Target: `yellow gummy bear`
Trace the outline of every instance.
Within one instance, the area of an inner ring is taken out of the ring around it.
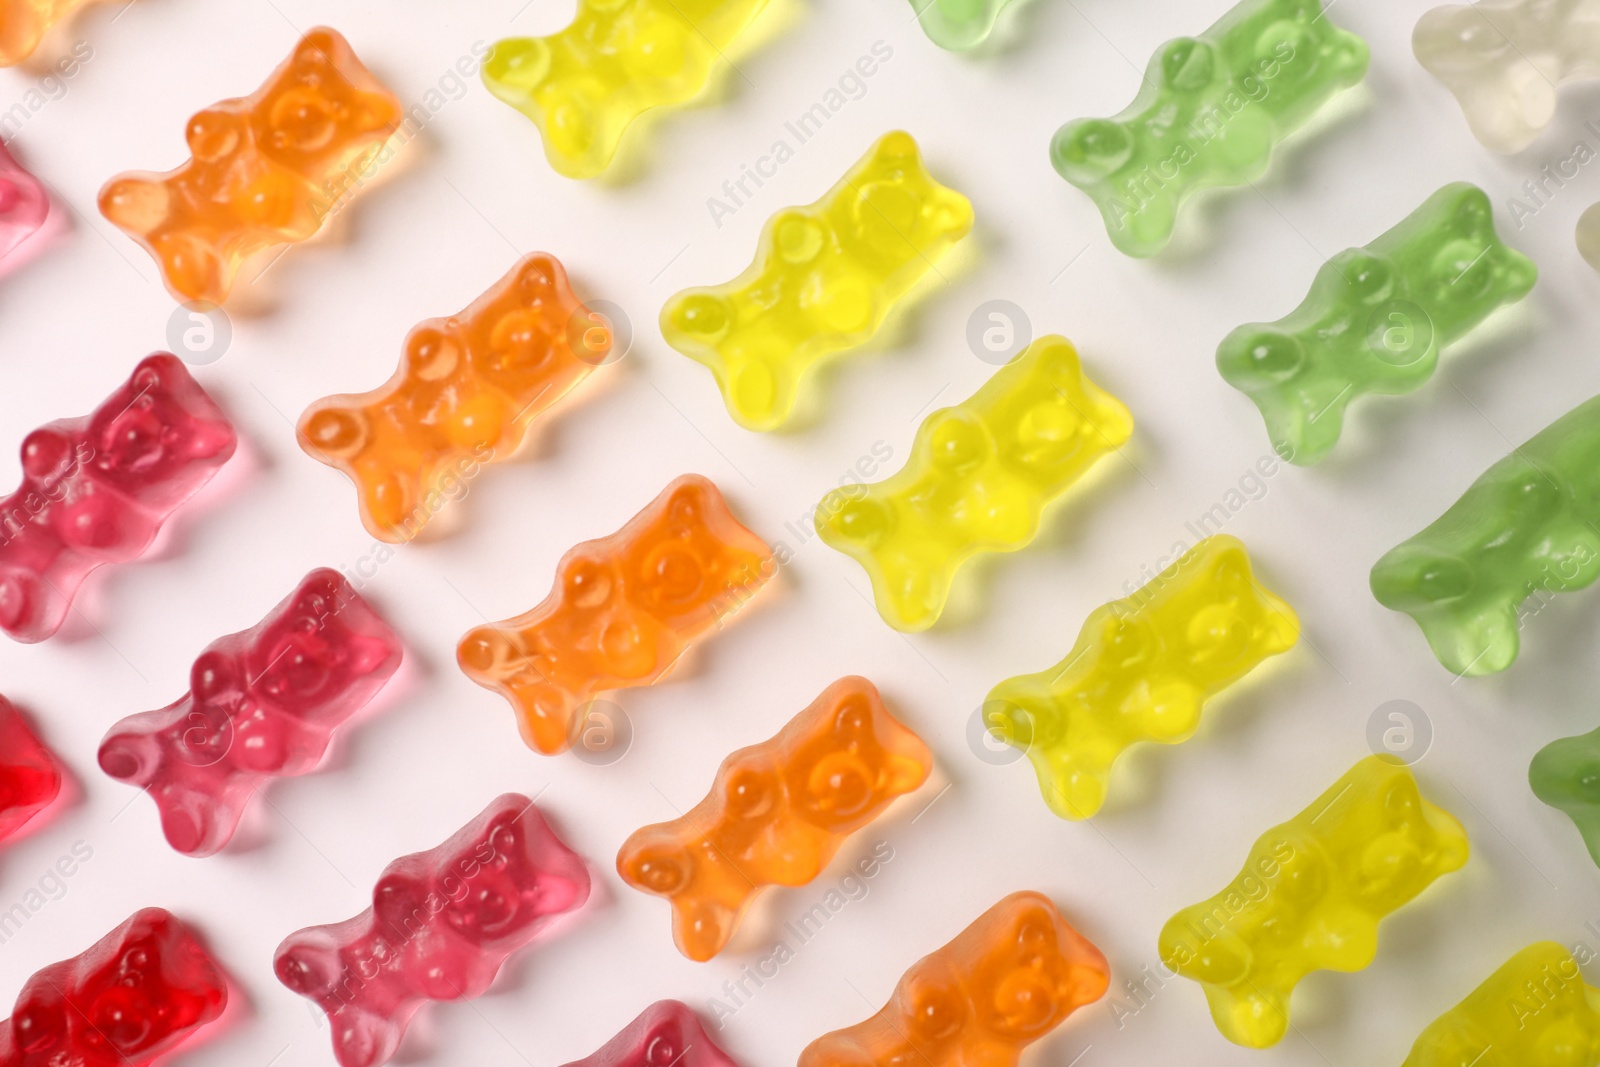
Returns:
[[[1402,1067],[1593,1067],[1600,1062],[1600,990],[1586,985],[1576,960],[1565,948],[1550,941],[1523,948],[1465,999],[1430,1025],[1419,1037]]]
[[[1097,461],[1129,440],[1134,422],[1125,405],[1084,377],[1076,349],[1060,335],[1040,338],[993,375],[970,399],[933,413],[919,426],[908,465],[882,483],[838,489],[823,500],[816,514],[816,527],[824,542],[859,561],[870,577],[880,615],[895,629],[918,632],[934,625],[945,607],[953,580],[961,565],[979,552],[1015,551],[1029,543],[1037,533],[1042,511]]]
[[[1256,583],[1244,544],[1232,536],[1220,535],[1205,539],[1136,593],[1098,608],[1088,617],[1070,654],[1049,671],[1007,679],[991,691],[983,710],[984,722],[998,738],[1026,751],[1036,770],[1047,805],[1064,819],[1086,819],[1102,809],[1112,766],[1126,749],[1142,740],[1173,744],[1189,739],[1198,728],[1204,703],[1269,658],[1290,649],[1299,638],[1299,621],[1289,605]]]
[[[866,342],[879,328],[888,312],[973,226],[973,207],[964,196],[936,182],[924,167],[916,141],[906,132],[886,134],[827,194],[810,206],[784,209],[767,221],[753,264],[737,278],[720,286],[687,290],[668,300],[660,319],[663,336],[672,347],[711,369],[733,419],[751,430],[775,430],[792,416],[805,378],[826,358]]]
[[[724,52],[764,7],[768,0],[580,0],[576,19],[561,32],[544,38],[507,38],[496,43],[483,65],[482,77],[490,92],[529,117],[542,130],[547,158],[556,171],[571,178],[589,178],[601,174],[613,160],[625,129],[650,108],[687,103],[704,89]]]
[[[1287,1029],[1290,994],[1301,979],[1315,970],[1356,971],[1368,966],[1376,954],[1379,921],[1417,896],[1440,876],[1463,867],[1469,853],[1468,835],[1453,816],[1423,799],[1409,768],[1390,756],[1370,756],[1360,762],[1300,815],[1268,831],[1257,841],[1241,874],[1221,893],[1174,916],[1160,933],[1160,957],[1171,970],[1202,983],[1215,1024],[1226,1038],[1245,1047],[1264,1048],[1279,1042]]]

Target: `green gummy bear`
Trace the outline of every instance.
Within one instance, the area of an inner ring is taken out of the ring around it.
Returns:
[[[926,34],[937,46],[954,51],[971,50],[983,44],[992,34],[1000,14],[1014,0],[910,0]]]
[[[1544,803],[1561,811],[1572,820],[1582,837],[1594,862],[1600,867],[1600,728],[1590,733],[1558,740],[1543,748],[1534,758],[1529,769],[1529,782],[1536,797]]]
[[[1249,396],[1262,413],[1274,448],[1288,462],[1309,466],[1327,457],[1339,439],[1347,406],[1365,393],[1401,395],[1419,388],[1434,373],[1441,349],[1465,336],[1499,308],[1525,298],[1538,277],[1534,263],[1499,240],[1488,195],[1470,183],[1453,183],[1436,192],[1413,214],[1367,246],[1341,252],[1320,268],[1307,298],[1294,312],[1272,324],[1246,324],[1227,336],[1218,350],[1217,363],[1224,380]]]
[[[1537,594],[1541,607],[1547,595],[1586,588],[1600,575],[1600,396],[1575,408],[1490,468],[1437,521],[1381,558],[1371,571],[1370,586],[1379,603],[1414,617],[1440,662],[1457,675],[1485,675],[1506,669],[1518,656],[1522,603]]]
[[[1113,243],[1129,256],[1148,257],[1160,252],[1171,239],[1181,204],[1196,192],[1207,187],[1244,185],[1265,174],[1276,143],[1303,124],[1333,96],[1363,79],[1369,62],[1369,49],[1359,37],[1338,28],[1325,15],[1321,0],[1244,0],[1198,37],[1171,40],[1153,58],[1140,93],[1126,110],[1114,118],[1078,120],[1062,127],[1053,138],[1050,157],[1064,179],[1084,190],[1100,208]]]

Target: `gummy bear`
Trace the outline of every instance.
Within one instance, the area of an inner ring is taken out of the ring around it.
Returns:
[[[344,1067],[374,1067],[391,1059],[414,1013],[424,1001],[468,1000],[485,993],[509,956],[535,939],[554,920],[579,908],[588,898],[591,880],[583,859],[556,836],[532,801],[518,794],[505,794],[439,847],[395,860],[385,868],[375,888],[372,908],[339,924],[304,929],[288,937],[276,951],[275,970],[279,980],[291,990],[310,999],[329,1015],[336,1059]]]
[[[768,0],[580,0],[575,21],[557,34],[541,38],[507,38],[496,43],[481,69],[483,80],[490,92],[531,119],[542,131],[547,158],[555,171],[571,178],[597,177],[610,166],[626,129],[645,112],[657,107],[683,105],[699,95],[709,82],[716,64]]]
[[[1379,921],[1417,896],[1439,877],[1465,865],[1469,848],[1466,832],[1453,816],[1423,799],[1409,768],[1391,757],[1371,755],[1361,761],[1302,813],[1258,838],[1240,875],[1220,894],[1177,913],[1160,933],[1160,956],[1170,969],[1202,984],[1217,1028],[1232,1042],[1259,1049],[1276,1044],[1287,1030],[1290,994],[1301,979],[1316,970],[1358,971],[1375,958]]]
[[[1557,740],[1538,752],[1530,765],[1529,778],[1533,792],[1542,802],[1561,811],[1571,818],[1596,864],[1600,866],[1600,728],[1589,733]]]
[[[309,455],[342,471],[356,484],[362,524],[376,537],[387,542],[409,541],[444,506],[454,486],[474,474],[479,464],[507,458],[521,446],[535,419],[604,362],[612,346],[611,330],[580,305],[558,260],[536,253],[523,259],[510,273],[458,315],[423,322],[408,335],[402,365],[386,385],[365,394],[328,397],[313,404],[300,420],[299,439]]]
[[[989,39],[1002,12],[1013,0],[910,0],[925,32],[936,45],[948,50],[963,51],[977,48]]]
[[[825,543],[859,561],[870,577],[880,615],[901,631],[922,631],[933,625],[944,610],[955,575],[963,563],[980,552],[1015,551],[1036,537],[1042,512],[1103,456],[1119,447],[1131,437],[1133,421],[1124,405],[1084,377],[1075,348],[1061,336],[1050,336],[1036,340],[961,404],[934,412],[919,426],[908,465],[884,482],[835,490],[819,506],[815,525]]]
[[[1476,138],[1490,150],[1510,155],[1528,147],[1555,118],[1562,84],[1600,76],[1600,27],[1592,0],[1478,0],[1471,4],[1449,4],[1427,11],[1415,26],[1412,44],[1417,60],[1455,95]]]
[[[809,206],[780,210],[766,225],[753,263],[741,276],[719,286],[682,291],[667,301],[659,320],[667,343],[712,371],[732,417],[747,429],[776,430],[793,416],[802,387],[820,362],[870,340],[892,308],[973,226],[973,209],[966,197],[937,183],[924,168],[916,141],[898,130],[883,137],[824,197]]]
[[[664,1000],[653,1004],[623,1030],[593,1054],[565,1067],[740,1067],[737,1063],[715,1044],[692,1009],[677,1001]]]
[[[63,780],[61,768],[55,757],[35,736],[22,716],[8,700],[0,696],[0,844],[15,835],[24,825],[49,808],[59,796]]]
[[[520,616],[471,630],[458,645],[458,663],[470,679],[503,695],[513,706],[526,744],[545,755],[565,752],[579,733],[597,694],[618,688],[653,684],[664,676],[688,647],[746,604],[775,571],[770,548],[733,517],[716,485],[701,476],[687,475],[675,480],[649,505],[614,534],[576,546],[559,562],[556,587],[542,603]]]
[[[0,142],[0,264],[8,257],[43,228],[51,209],[50,198],[42,183],[18,163],[4,145]]]
[[[256,627],[215,640],[192,665],[190,692],[164,709],[135,715],[116,724],[99,747],[99,763],[107,774],[148,791],[160,811],[165,836],[174,849],[195,856],[211,855],[228,844],[249,800],[268,778],[307,774],[322,761],[334,731],[370,700],[398,668],[404,651],[398,637],[338,571],[316,569]]]
[[[0,629],[21,642],[38,642],[55,633],[63,623],[72,600],[90,572],[104,564],[131,561],[146,552],[170,514],[201,488],[233,453],[237,441],[231,424],[176,357],[161,352],[142,360],[126,383],[87,417],[55,421],[29,434],[22,444],[22,485],[0,504]]]
[[[1600,272],[1600,203],[1592,205],[1582,213],[1578,221],[1575,233],[1576,243],[1581,256],[1595,270]]]
[[[1505,669],[1517,658],[1524,600],[1586,588],[1600,575],[1600,482],[1593,473],[1600,458],[1600,400],[1598,396],[1578,406],[1487,470],[1441,518],[1381,558],[1371,571],[1370,586],[1380,604],[1413,616],[1441,664],[1458,676],[1491,674]]]
[[[1441,349],[1461,339],[1502,306],[1520,301],[1533,288],[1538,272],[1531,260],[1503,244],[1495,233],[1492,205],[1486,193],[1469,183],[1454,183],[1436,192],[1420,209],[1365,248],[1352,248],[1332,258],[1318,273],[1307,298],[1292,314],[1272,324],[1249,324],[1234,331],[1220,346],[1216,361],[1224,379],[1251,398],[1263,414],[1274,449],[1289,462],[1309,466],[1328,456],[1340,437],[1346,407],[1366,393],[1403,394],[1416,390],[1434,374]]]
[[[1078,120],[1060,128],[1051,145],[1052,164],[1067,181],[1084,190],[1100,208],[1113,244],[1131,257],[1153,257],[1170,243],[1182,204],[1201,188],[1246,185],[1265,174],[1276,144],[1302,125],[1340,91],[1363,80],[1370,54],[1362,39],[1335,26],[1325,15],[1322,0],[1243,0],[1200,36],[1170,41],[1152,60],[1140,93],[1126,111],[1111,119]]]
[[[0,0],[0,67],[16,66],[31,56],[47,32],[57,23],[85,4],[88,0]]]
[[[668,898],[673,906],[674,939],[683,955],[703,963],[727,946],[758,890],[770,885],[794,887],[810,884],[827,866],[847,837],[879,817],[897,798],[921,787],[932,769],[932,756],[923,741],[886,711],[875,685],[862,677],[848,677],[835,682],[772,739],[733,753],[723,762],[709,796],[680,819],[643,828],[629,837],[618,855],[617,868],[624,881],[638,889]]]
[[[1004,898],[943,947],[914,964],[900,980],[888,1004],[874,1016],[854,1026],[822,1036],[801,1053],[798,1067],[832,1067],[843,1064],[893,1066],[919,1064],[928,1067],[1016,1067],[1025,1048],[1057,1028],[1077,1009],[1101,998],[1109,987],[1109,965],[1101,952],[1066,922],[1049,899],[1035,892],[1020,892]]]
[[[24,985],[11,1018],[0,1026],[0,1067],[146,1067],[174,1051],[223,1014],[228,998],[228,983],[214,960],[185,925],[162,908],[142,909],[79,956],[38,970]]]
[[[1172,745],[1189,739],[1198,727],[1205,702],[1268,659],[1293,647],[1299,636],[1299,621],[1290,606],[1256,582],[1244,544],[1229,535],[1206,538],[1132,596],[1105,604],[1091,613],[1068,656],[1046,672],[1007,679],[991,691],[982,711],[986,724],[996,737],[1025,751],[1034,765],[1046,803],[1061,818],[1080,820],[1097,814],[1105,800],[1111,768],[1126,749],[1143,740]]]
[[[244,261],[267,249],[311,239],[348,197],[358,190],[403,118],[400,102],[363,65],[344,38],[331,28],[312,29],[260,90],[246,98],[224,100],[192,117],[186,135],[193,159],[167,174],[139,172],[115,176],[99,193],[100,212],[147,249],[156,260],[168,288],[178,299],[223,304]]]
[[[1402,1067],[1592,1067],[1600,1062],[1600,990],[1586,985],[1577,962],[1559,944],[1546,942],[1530,945],[1515,955],[1464,1000],[1436,1020],[1419,1037]]]

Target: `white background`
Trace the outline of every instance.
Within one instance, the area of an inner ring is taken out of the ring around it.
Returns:
[[[1343,0],[1330,16],[1372,44],[1371,75],[1284,150],[1261,185],[1209,197],[1186,217],[1178,249],[1151,263],[1115,253],[1090,202],[1050,170],[1045,149],[1060,122],[1122,110],[1162,41],[1209,26],[1229,0],[1031,0],[1012,22],[1010,47],[978,58],[944,54],[923,37],[905,0],[774,0],[715,100],[634,132],[630,183],[574,183],[551,173],[534,126],[473,83],[447,103],[384,181],[343,214],[337,237],[292,250],[249,292],[227,355],[196,373],[239,426],[242,455],[180,518],[158,557],[101,574],[66,632],[39,647],[0,646],[0,689],[30,713],[77,777],[78,802],[0,857],[0,908],[18,901],[76,840],[94,856],[0,953],[0,1001],[43,964],[79,952],[139,906],[159,904],[196,923],[240,986],[238,1023],[183,1061],[193,1065],[332,1064],[326,1026],[271,976],[272,950],[289,931],[358,913],[387,860],[437,844],[504,790],[534,793],[562,834],[594,863],[598,890],[583,923],[520,955],[481,1001],[425,1009],[401,1053],[404,1063],[557,1065],[588,1055],[652,1000],[676,996],[702,1009],[879,840],[896,858],[729,1021],[717,1038],[747,1065],[790,1063],[808,1040],[876,1011],[902,971],[1010,891],[1042,889],[1111,957],[1119,982],[1156,963],[1157,930],[1174,911],[1222,888],[1262,829],[1298,811],[1364,753],[1373,709],[1399,698],[1425,709],[1437,738],[1418,768],[1426,793],[1465,821],[1474,858],[1384,927],[1379,960],[1360,975],[1314,975],[1294,996],[1294,1032],[1271,1053],[1236,1050],[1215,1032],[1198,986],[1177,979],[1120,1027],[1105,1003],[1086,1009],[1029,1055],[1032,1064],[1400,1063],[1417,1032],[1530,940],[1596,943],[1596,874],[1570,822],[1529,795],[1527,761],[1548,740],[1593,728],[1600,590],[1562,598],[1528,622],[1523,658],[1500,678],[1451,682],[1409,619],[1381,609],[1366,590],[1371,562],[1442,512],[1488,464],[1600,388],[1598,279],[1573,250],[1573,222],[1600,193],[1600,167],[1584,171],[1518,232],[1506,202],[1600,120],[1597,86],[1568,89],[1557,127],[1520,158],[1495,159],[1473,141],[1453,100],[1410,56],[1421,0]],[[254,624],[314,565],[353,566],[370,550],[345,479],[299,452],[290,424],[312,399],[385,381],[414,322],[462,308],[529,251],[558,255],[583,296],[617,301],[633,317],[634,349],[545,419],[535,447],[475,480],[455,535],[400,550],[365,588],[407,641],[407,665],[319,774],[271,786],[243,842],[201,862],[166,847],[151,802],[96,770],[97,741],[119,717],[171,702],[207,641]],[[1092,824],[1066,824],[1045,810],[1028,765],[986,766],[968,749],[968,720],[993,683],[1056,662],[1091,608],[1122,593],[1269,451],[1257,411],[1215,373],[1214,346],[1233,325],[1287,313],[1327,255],[1378,236],[1448,180],[1488,188],[1504,234],[1544,271],[1532,298],[1447,355],[1436,378],[1413,397],[1360,404],[1336,457],[1316,470],[1281,469],[1228,524],[1307,627],[1300,646],[1213,706],[1201,735],[1177,749],[1143,749],[1119,771],[1110,805]],[[57,245],[0,284],[0,485],[15,482],[15,445],[44,420],[88,411],[164,340],[172,304],[147,256],[96,214],[97,188],[121,169],[176,167],[192,111],[254,90],[312,24],[332,23],[408,105],[421,100],[477,41],[557,31],[571,16],[569,0],[143,0],[92,5],[50,43],[90,42],[95,56],[24,124],[12,146],[64,201],[72,228]],[[971,610],[930,634],[904,638],[879,621],[855,564],[788,529],[879,440],[903,463],[920,413],[967,396],[992,370],[964,342],[969,314],[993,297],[1026,307],[1036,329],[1074,338],[1090,373],[1135,412],[1135,440],[1050,519],[1033,547],[983,567]],[[537,756],[520,745],[508,707],[456,671],[452,647],[469,626],[524,610],[547,594],[558,557],[575,542],[609,533],[684,471],[714,477],[744,521],[797,556],[763,598],[662,685],[620,695],[637,735],[624,761],[608,768]],[[884,131],[914,132],[936,176],[973,198],[978,229],[873,355],[848,357],[825,379],[821,419],[796,434],[755,436],[732,423],[707,372],[661,342],[655,314],[678,288],[728,279],[747,265],[766,217],[824,192]],[[936,779],[847,846],[834,869],[809,888],[773,892],[739,948],[704,966],[677,956],[664,903],[623,887],[611,865],[626,834],[697,802],[726,753],[767,736],[844,673],[865,673],[937,752]],[[894,56],[749,204],[717,228],[705,203],[881,39]],[[0,112],[24,98],[41,71],[0,71]]]

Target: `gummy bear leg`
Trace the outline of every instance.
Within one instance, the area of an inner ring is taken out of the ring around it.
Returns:
[[[1045,802],[1055,814],[1064,819],[1075,821],[1087,820],[1099,812],[1104,804],[1107,792],[1107,768],[1086,766],[1080,757],[1057,750],[1045,752],[1033,747],[1028,754],[1034,765]]]
[[[1459,621],[1441,613],[1417,618],[1432,649],[1442,666],[1459,676],[1482,676],[1503,671],[1516,660],[1520,646],[1517,608],[1485,609],[1474,617]]]
[[[1250,1048],[1267,1048],[1279,1043],[1287,1031],[1289,1021],[1286,1001],[1275,993],[1265,992],[1247,978],[1238,984],[1227,986],[1207,985],[1206,993],[1212,1016],[1221,1034],[1233,1043]]]

